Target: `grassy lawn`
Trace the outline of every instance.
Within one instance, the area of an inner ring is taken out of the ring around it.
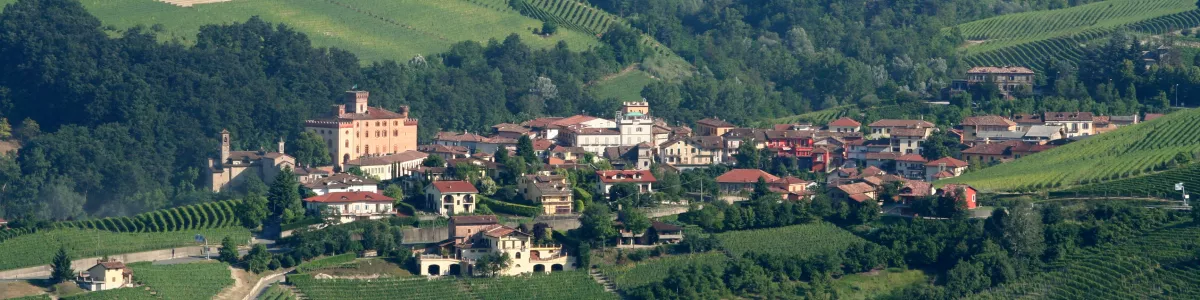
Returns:
[[[634,70],[615,77],[610,78],[595,85],[596,94],[600,99],[615,98],[621,101],[639,101],[643,99],[640,94],[643,88],[656,80],[650,77],[650,74],[640,70]]]
[[[833,286],[837,293],[840,299],[872,299],[889,294],[899,289],[929,280],[929,276],[922,271],[918,270],[910,270],[888,269],[887,270],[849,275],[843,277],[833,282]]]
[[[315,46],[341,48],[357,54],[365,62],[387,60],[406,61],[419,54],[426,55],[443,52],[456,42],[471,40],[485,43],[490,39],[502,40],[510,34],[519,34],[523,41],[536,48],[550,48],[560,41],[566,41],[572,49],[582,50],[600,44],[594,36],[570,30],[562,30],[553,36],[545,38],[532,34],[532,28],[540,28],[542,22],[522,15],[497,3],[462,0],[429,1],[407,0],[241,0],[184,7],[180,7],[152,0],[81,0],[84,6],[105,24],[121,30],[138,25],[162,25],[161,39],[178,41],[185,44],[194,44],[197,33],[202,25],[244,22],[252,16],[258,16],[267,21],[286,24],[295,30],[305,33]],[[0,0],[0,4],[12,3],[17,0]]]

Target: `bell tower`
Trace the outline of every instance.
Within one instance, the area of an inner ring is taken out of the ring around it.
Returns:
[[[227,162],[230,156],[230,133],[227,129],[223,129],[220,134],[221,143],[220,150],[221,151],[220,158],[220,163],[224,164]]]

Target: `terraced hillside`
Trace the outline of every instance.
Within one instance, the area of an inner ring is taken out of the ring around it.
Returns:
[[[1142,176],[1074,187],[1066,190],[1050,193],[1053,195],[1067,197],[1077,196],[1142,197],[1149,197],[1179,200],[1182,196],[1181,192],[1174,189],[1175,183],[1182,183],[1194,191],[1200,190],[1200,164],[1193,163],[1188,165],[1158,173]]]
[[[245,21],[252,16],[259,16],[267,21],[286,24],[298,31],[303,32],[318,46],[342,48],[355,53],[366,62],[389,59],[405,61],[419,54],[425,55],[442,52],[454,43],[466,40],[485,42],[490,39],[501,40],[513,33],[520,34],[523,40],[535,47],[548,48],[565,39],[573,49],[581,50],[600,44],[595,37],[585,33],[565,30],[551,37],[541,37],[533,34],[533,29],[541,27],[542,22],[522,15],[512,9],[502,0],[451,0],[433,1],[411,0],[241,0],[182,7],[152,0],[81,0],[87,9],[105,24],[121,29],[142,25],[162,24],[160,36],[164,39],[192,43],[200,27],[207,24],[225,24]],[[12,3],[17,0],[0,0],[0,4]]]
[[[1077,61],[1080,57],[1082,46],[1106,35],[1115,30],[1120,29],[1153,34],[1160,34],[1180,29],[1200,26],[1200,11],[1196,10],[1195,2],[1184,0],[1108,0],[1064,9],[1030,12],[1006,15],[961,24],[956,26],[966,38],[973,41],[964,49],[968,55],[966,60],[969,65],[1016,65],[1029,66],[1039,70],[1049,58]]]
[[[1179,154],[1192,158],[1200,149],[1200,110],[1186,110],[1167,115],[1155,120],[1124,128],[1025,157],[1009,163],[1005,163],[938,182],[938,184],[949,183],[967,183],[986,191],[1039,190],[1068,188],[1074,186],[1108,181],[1139,176],[1168,168]]]
[[[671,268],[677,267],[681,268],[692,265],[700,267],[709,266],[722,271],[728,263],[729,259],[723,252],[708,252],[695,254],[666,256],[621,266],[607,266],[601,267],[601,272],[615,283],[617,289],[628,290],[644,286],[655,282],[659,282],[667,278]]]
[[[1200,236],[1200,228],[1188,224],[1174,226],[1113,245],[1093,248],[1067,257],[1051,266],[1051,271],[1038,273],[967,298],[969,299],[1200,299],[1200,273],[1194,249]]]

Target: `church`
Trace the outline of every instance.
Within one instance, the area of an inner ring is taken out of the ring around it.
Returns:
[[[254,151],[231,151],[229,130],[222,130],[220,134],[220,158],[216,160],[210,158],[208,172],[210,176],[209,187],[211,191],[216,192],[241,185],[251,176],[256,176],[269,186],[278,174],[285,168],[295,168],[295,158],[284,154],[285,145],[283,140],[279,140],[277,152],[268,152],[264,150]]]

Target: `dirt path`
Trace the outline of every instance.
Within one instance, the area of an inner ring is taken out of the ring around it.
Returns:
[[[241,269],[234,268],[231,266],[227,267],[231,272],[231,276],[234,280],[234,285],[223,290],[213,298],[215,299],[228,300],[238,300],[243,299],[251,292],[252,284],[258,281],[258,276],[254,274]]]

